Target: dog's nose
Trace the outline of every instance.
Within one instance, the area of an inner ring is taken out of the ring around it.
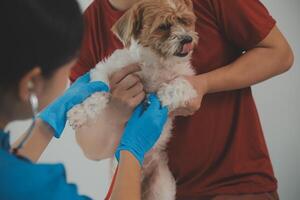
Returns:
[[[194,39],[190,36],[183,36],[181,40],[181,44],[187,44],[192,42],[193,40]]]

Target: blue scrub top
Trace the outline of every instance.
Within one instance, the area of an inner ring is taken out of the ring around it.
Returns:
[[[66,176],[64,166],[60,164],[35,164],[24,158],[20,158],[10,153],[9,135],[0,130],[0,199],[3,200],[70,200],[89,200],[90,198],[84,196],[80,196],[77,191],[77,187],[75,185],[66,183]]]

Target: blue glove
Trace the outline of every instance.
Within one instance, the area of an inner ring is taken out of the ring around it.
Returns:
[[[154,146],[161,134],[168,117],[168,110],[166,107],[162,108],[160,103],[156,95],[151,94],[149,97],[150,105],[146,110],[142,104],[136,108],[127,124],[119,145],[115,154],[118,161],[120,157],[120,151],[125,150],[129,151],[134,155],[141,165],[143,164],[145,154]]]
[[[74,106],[81,103],[91,95],[96,92],[104,91],[107,92],[109,91],[109,87],[104,83],[99,81],[95,82],[90,82],[90,75],[91,74],[87,73],[82,76],[73,84],[71,86],[64,94],[47,107],[40,113],[38,117],[51,126],[55,130],[54,137],[59,138],[64,130],[67,119],[67,112]]]

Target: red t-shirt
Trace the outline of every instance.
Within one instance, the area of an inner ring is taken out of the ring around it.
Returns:
[[[271,163],[256,108],[250,88],[205,95],[200,111],[190,117],[180,117],[176,118],[174,133],[168,148],[170,168],[177,182],[177,199],[199,199],[205,196],[220,194],[234,194],[268,192],[275,191],[277,187],[277,182],[274,176]],[[196,28],[199,35],[199,42],[193,57],[193,64],[198,74],[205,73],[227,65],[237,59],[244,51],[252,48],[266,37],[275,25],[274,20],[259,0],[194,0],[194,7],[197,18]],[[95,66],[100,60],[109,55],[117,48],[122,48],[121,42],[110,32],[110,28],[123,13],[113,9],[107,0],[95,0],[85,12],[86,33],[79,61],[72,71],[71,80],[75,79]]]

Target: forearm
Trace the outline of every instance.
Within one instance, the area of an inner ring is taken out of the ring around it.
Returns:
[[[31,136],[28,140],[24,145],[23,148],[18,151],[18,155],[23,156],[29,159],[33,162],[37,162],[40,157],[50,142],[53,137],[53,131],[51,127],[50,127],[40,119],[37,119],[35,124],[35,128],[34,128]],[[21,139],[20,139],[12,145],[12,147],[16,147],[19,143]]]
[[[247,87],[258,83],[280,74],[286,71],[289,67],[282,58],[282,56],[277,56],[271,49],[263,48],[255,48],[242,56],[234,62],[226,66],[211,72],[202,75],[206,81],[207,85],[207,92],[210,93],[224,91],[233,90]]]
[[[141,200],[141,165],[143,165],[145,154],[151,150],[161,135],[163,128],[168,118],[168,109],[162,106],[157,96],[151,93],[147,99],[150,105],[146,108],[141,104],[135,109],[127,124],[119,146],[115,154],[119,164],[115,185],[111,199],[116,200],[120,199],[124,200]]]
[[[118,170],[115,184],[112,195],[111,200],[140,200],[141,198],[141,170],[140,165],[139,163],[131,153],[127,151],[121,151],[120,156],[119,166]]]
[[[119,111],[116,111],[113,105],[109,104],[107,108],[103,110],[101,114],[97,116],[97,120],[90,122],[86,125],[80,128],[76,132],[76,137],[77,141],[84,153],[86,157],[92,160],[100,160],[112,157],[113,156],[117,146],[119,144],[120,138],[124,130],[124,126],[126,121],[124,118],[120,117]]]
[[[211,72],[203,74],[198,77],[202,77],[207,87],[207,93],[211,93],[216,92],[232,90],[244,88],[258,83],[280,74],[288,70],[291,66],[293,62],[293,56],[292,51],[287,42],[283,37],[277,28],[274,28],[270,35],[253,49],[248,51],[234,62],[228,65]]]

